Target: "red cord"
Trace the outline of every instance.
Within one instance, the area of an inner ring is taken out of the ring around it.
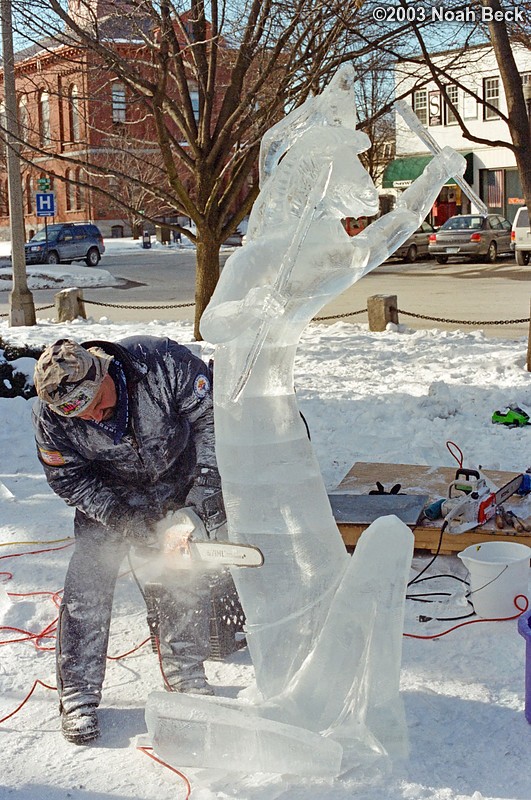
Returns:
[[[446,442],[446,446],[452,456],[457,462],[460,468],[462,468],[464,457],[463,453],[459,446],[455,443],[450,440]],[[453,449],[454,447],[457,452],[456,454]]]
[[[73,546],[73,542],[59,547],[49,548],[44,549],[35,551],[30,551],[22,553],[17,553],[0,556],[0,560],[10,558],[25,556],[35,554],[40,554],[48,552],[59,551],[67,548]]]
[[[51,686],[37,679],[34,683],[30,691],[26,697],[19,705],[16,709],[11,712],[6,716],[0,719],[0,725],[6,721],[20,711],[25,704],[30,698],[38,685],[40,685],[47,689],[54,690],[58,688],[55,686]]]
[[[137,749],[141,751],[150,758],[163,766],[167,768],[176,774],[183,780],[185,784],[186,790],[185,800],[189,800],[191,793],[191,785],[187,777],[181,772],[175,768],[160,759],[151,752],[153,748],[144,746],[138,746]]]
[[[160,671],[165,685],[168,691],[173,691],[173,688],[169,682],[165,673],[163,665],[161,649],[160,648],[160,641],[158,636],[156,636],[155,639],[156,646],[159,665]]]
[[[2,581],[2,583],[6,583],[13,578],[13,573],[9,572],[0,572],[0,576],[7,576]]]
[[[463,622],[448,629],[440,633],[429,635],[419,635],[404,633],[404,637],[420,639],[434,639],[439,638],[459,628],[476,623],[487,622],[497,622],[514,620],[521,616],[527,609],[529,605],[529,601],[525,595],[517,595],[513,600],[515,607],[519,609],[519,611],[516,615],[504,618],[480,618]],[[525,601],[525,607],[521,609],[517,602],[518,598],[523,598]]]
[[[149,637],[132,649],[125,653],[118,656],[111,656],[107,655],[107,659],[110,660],[118,661],[135,652],[145,645],[146,643],[150,641],[150,637]]]

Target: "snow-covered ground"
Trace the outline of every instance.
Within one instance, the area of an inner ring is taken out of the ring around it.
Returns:
[[[0,797],[21,800],[130,800],[179,800],[188,796],[195,800],[353,800],[531,800],[531,776],[528,766],[531,730],[524,716],[525,645],[514,620],[467,625],[435,639],[404,638],[402,684],[409,728],[411,757],[378,782],[368,785],[351,776],[333,781],[292,781],[281,775],[234,775],[182,769],[191,785],[190,794],[182,777],[152,761],[136,748],[136,737],[145,732],[143,710],[147,694],[162,687],[157,664],[147,645],[122,660],[109,660],[101,713],[103,737],[90,747],[78,748],[65,742],[60,734],[56,692],[39,686],[22,709],[0,725]],[[415,331],[402,327],[375,334],[362,325],[338,323],[330,326],[309,325],[301,341],[296,364],[296,391],[328,488],[335,487],[355,461],[456,466],[444,443],[454,440],[464,452],[465,466],[524,471],[531,463],[530,447],[531,427],[511,429],[491,424],[492,411],[514,403],[531,413],[531,374],[525,370],[526,341],[486,338],[482,332]],[[12,628],[39,633],[56,618],[55,593],[61,589],[69,555],[68,538],[72,530],[72,511],[49,490],[35,455],[30,421],[31,401],[0,398],[0,582],[1,657],[0,662],[0,720],[16,709],[37,679],[54,686],[53,638],[32,641],[4,642],[25,637]],[[192,343],[193,329],[188,323],[112,324],[103,319],[59,325],[47,321],[30,328],[11,328],[0,322],[0,336],[5,342],[42,345],[66,335],[79,341],[95,338],[117,339],[140,332]],[[109,655],[125,654],[148,637],[141,597],[127,573],[118,585]],[[439,590],[453,592],[453,598],[433,607],[406,602],[406,633],[428,636],[443,632],[456,623],[418,622],[419,612],[447,618],[465,612],[462,584],[442,576],[435,583]],[[253,684],[253,671],[246,649],[220,662],[207,662],[207,673],[218,694],[232,697]],[[466,576],[462,563],[454,556],[439,557],[430,569],[431,574]],[[427,562],[428,555],[416,553],[412,576]],[[29,374],[33,363],[23,358],[18,369]],[[210,345],[193,345],[210,356]]]

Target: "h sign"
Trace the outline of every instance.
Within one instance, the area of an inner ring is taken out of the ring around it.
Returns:
[[[56,215],[56,211],[55,194],[52,192],[37,192],[35,196],[36,200],[36,215],[39,217],[52,217]]]

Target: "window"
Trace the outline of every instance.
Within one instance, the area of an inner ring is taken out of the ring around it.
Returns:
[[[6,148],[6,135],[7,137],[6,124],[7,124],[6,115],[5,105],[2,101],[0,104],[0,155],[4,155]]]
[[[85,187],[79,184],[84,178],[84,174],[82,168],[77,168],[75,175],[77,183],[76,184],[76,208],[81,209],[85,208]]]
[[[198,91],[191,90],[189,93],[193,111],[194,117],[196,124],[199,122],[200,113],[199,110],[199,95]]]
[[[8,184],[7,180],[0,182],[0,216],[6,217],[9,216],[9,205],[8,188]]]
[[[50,116],[49,93],[42,91],[39,98],[39,127],[40,141],[41,145],[49,145],[51,142],[50,127]]]
[[[26,213],[31,215],[34,211],[33,204],[34,196],[33,183],[32,178],[28,175],[25,179],[26,208]]]
[[[70,138],[72,142],[77,142],[80,138],[80,124],[79,101],[78,89],[76,85],[72,85],[69,90],[69,118]]]
[[[459,92],[457,86],[447,86],[446,91],[448,99],[456,108],[459,112],[458,104],[459,98]],[[457,119],[455,115],[452,111],[448,103],[446,105],[446,125],[452,125],[457,124]]]
[[[18,118],[20,131],[20,135],[22,139],[26,139],[28,131],[28,118],[27,99],[27,95],[23,94],[19,99],[18,104]]]
[[[500,96],[499,95],[499,78],[485,78],[483,82],[483,96],[485,101],[489,103],[497,109],[499,109]],[[484,105],[484,118],[485,120],[498,118],[498,113],[494,110]]]
[[[499,169],[497,170],[489,170],[487,176],[488,198],[487,205],[491,208],[502,208],[504,203],[504,169]]]
[[[67,169],[65,173],[66,183],[66,210],[70,211],[74,209],[76,204],[75,199],[75,185],[72,181],[73,170]]]
[[[423,125],[427,125],[427,90],[422,90],[414,93],[413,98],[413,109],[419,120]]]
[[[126,121],[126,98],[125,87],[119,83],[113,83],[112,88],[112,121],[115,123],[121,123]]]

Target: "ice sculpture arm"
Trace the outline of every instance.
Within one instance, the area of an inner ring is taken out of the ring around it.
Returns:
[[[369,258],[364,268],[364,274],[385,261],[417,228],[426,217],[442,187],[449,178],[456,174],[462,174],[466,168],[466,159],[451,148],[445,147],[427,166],[422,174],[406,189],[398,200],[396,208],[372,223],[368,228],[353,239],[354,246],[369,247],[370,253]]]
[[[396,109],[406,123],[417,135],[433,154],[439,154],[442,149],[426,128],[422,124],[412,109],[410,105],[403,100],[397,100],[394,105]],[[487,214],[488,208],[460,174],[453,176],[457,184],[477,208],[480,213]]]
[[[235,338],[250,328],[256,328],[257,324],[283,315],[286,302],[284,298],[270,285],[252,287],[242,299],[222,301],[218,304],[212,299],[201,319],[201,333],[210,343],[222,343]],[[249,245],[250,250],[253,245]]]

